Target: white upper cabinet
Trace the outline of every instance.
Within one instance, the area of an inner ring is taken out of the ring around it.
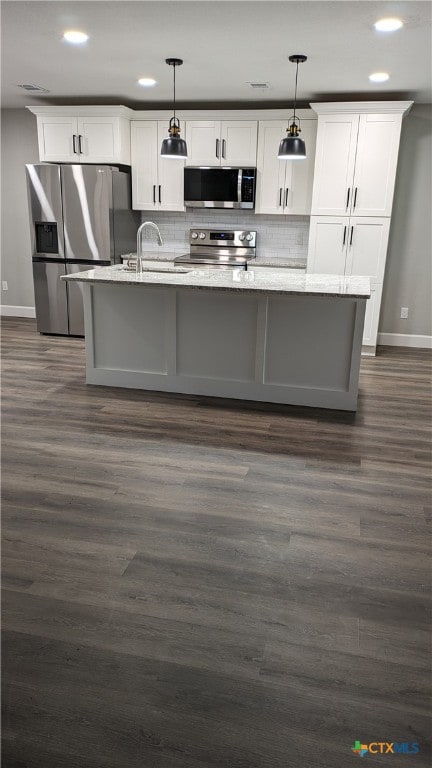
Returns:
[[[280,141],[285,135],[288,121],[272,120],[259,122],[258,135],[256,213],[267,214],[280,214],[309,215],[311,208],[317,120],[312,119],[301,121],[301,136],[306,144],[307,156],[305,160],[285,161],[277,158]]]
[[[261,214],[283,214],[286,168],[287,162],[278,160],[278,149],[280,141],[286,129],[286,121],[260,121],[258,131],[257,174],[256,199],[255,212]]]
[[[201,120],[203,121],[188,121],[186,131],[186,138],[188,150],[188,157],[186,161],[186,165],[193,166],[205,165],[214,166],[219,166],[221,157],[220,152],[220,121]]]
[[[54,115],[41,118],[37,118],[39,153],[40,161],[51,162],[77,162],[78,152],[77,136],[78,132],[77,119],[73,117]]]
[[[98,116],[78,117],[78,146],[80,157],[80,162],[97,163],[119,163],[130,164],[130,125],[128,120]]]
[[[334,216],[349,215],[352,196],[359,119],[359,115],[320,115],[318,119],[318,129],[316,149],[315,172],[312,205],[312,214]]]
[[[367,104],[371,112],[342,111],[338,114],[320,113],[318,117],[318,129],[312,211],[313,215],[391,216],[402,116],[409,106],[407,102],[395,103],[394,113],[390,101],[387,110],[380,114]],[[327,105],[315,105],[319,109]]]
[[[186,162],[188,166],[222,166],[226,165],[244,167],[256,167],[257,135],[257,121],[226,121],[192,120],[187,122],[186,131],[186,138],[188,149],[188,157]]]
[[[151,210],[184,211],[183,181],[184,173],[184,161],[180,159],[160,157],[160,150],[163,139],[167,137],[168,123],[164,121],[132,121],[131,126],[132,187],[132,198],[133,208],[139,210]],[[180,123],[182,135],[184,135],[184,124]]]
[[[390,216],[392,207],[402,118],[401,114],[366,114],[360,116],[354,179],[353,184],[352,211],[357,216]]]
[[[129,110],[123,107],[33,107],[29,108],[37,117],[38,140],[40,162],[60,162],[118,164],[130,165],[130,122],[128,116]]]
[[[255,167],[257,162],[257,139],[258,121],[221,121],[221,146],[220,150],[221,158],[221,165],[237,166],[242,167]]]

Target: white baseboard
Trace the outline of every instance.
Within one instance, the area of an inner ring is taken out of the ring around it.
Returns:
[[[378,344],[384,345],[432,349],[432,336],[424,335],[406,334],[384,333],[378,333]]]
[[[8,305],[0,305],[0,315],[3,316],[17,317],[36,318],[35,307],[18,306]]]

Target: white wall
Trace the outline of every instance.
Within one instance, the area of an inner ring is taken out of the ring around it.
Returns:
[[[399,158],[391,227],[379,329],[381,333],[432,335],[432,315],[431,302],[432,288],[431,221],[432,202],[431,187],[432,153],[432,105],[415,105],[408,116],[403,120]],[[410,308],[407,320],[400,319],[401,306]]]
[[[25,163],[39,162],[35,117],[25,109],[8,109],[1,112],[1,277],[2,281],[8,281],[8,292],[1,290],[1,304],[22,307],[34,307],[34,302],[29,221],[25,173]]]

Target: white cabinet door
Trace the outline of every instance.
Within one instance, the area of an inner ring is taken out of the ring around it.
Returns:
[[[353,195],[353,182],[359,118],[359,114],[319,115],[318,122],[314,186],[312,204],[312,215],[340,216],[349,214]]]
[[[377,338],[380,312],[382,289],[382,284],[371,284],[371,295],[366,304],[365,320],[364,325],[363,344],[368,346],[375,347],[377,342]]]
[[[143,210],[154,210],[159,207],[157,202],[158,196],[158,121],[132,121],[131,126],[132,179],[132,203],[134,209]],[[169,160],[165,162],[178,162]]]
[[[245,167],[255,167],[257,160],[257,139],[258,121],[223,121],[221,124],[221,148],[220,153],[222,165]]]
[[[279,144],[286,128],[286,121],[260,121],[258,132],[257,173],[257,180],[255,214],[282,214],[283,210],[285,187],[286,161],[280,161],[277,157]]]
[[[37,117],[38,139],[40,161],[45,162],[80,162],[78,150],[78,131],[77,118],[73,117],[53,115],[49,116]]]
[[[260,121],[258,131],[257,176],[257,187],[255,213],[262,213],[304,215],[310,215],[312,194],[317,120],[303,120],[302,125],[302,136],[306,144],[307,158],[303,160],[293,161],[278,160],[277,155],[280,142],[285,135],[287,126],[286,121]]]
[[[362,275],[369,276],[373,282],[383,282],[389,232],[390,219],[386,218],[381,219],[372,217],[351,217],[349,221],[349,229],[346,265],[346,275]]]
[[[389,114],[365,114],[360,117],[354,179],[354,191],[352,203],[352,211],[357,216],[391,216],[401,125],[401,115]]]
[[[311,211],[313,183],[317,128],[317,120],[302,120],[301,125],[301,138],[305,141],[307,158],[303,160],[283,161],[278,162],[285,163],[286,167],[284,206],[284,213],[295,215],[309,215]]]
[[[98,116],[78,117],[79,148],[80,152],[81,162],[102,163],[118,162],[118,157],[120,153],[120,141],[118,119]]]
[[[158,158],[158,188],[157,193],[158,209],[168,211],[184,211],[184,171],[185,161],[180,159],[170,158],[165,158],[160,155],[160,147],[163,141],[168,135],[168,126],[166,121],[158,121],[157,160]],[[184,136],[185,127],[183,122],[180,122],[181,135]]]
[[[311,217],[307,269],[307,273],[333,274],[344,275],[345,271],[346,252],[349,220],[347,217]]]
[[[186,165],[191,166],[198,166],[202,165],[211,166],[219,166],[221,163],[221,141],[220,137],[221,127],[220,121],[203,121],[188,121],[186,128],[186,138],[188,150],[188,157],[186,161]]]

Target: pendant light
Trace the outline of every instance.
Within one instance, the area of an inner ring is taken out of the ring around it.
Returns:
[[[164,139],[161,146],[161,156],[168,158],[181,159],[187,158],[187,148],[186,141],[180,137],[180,122],[176,115],[176,102],[175,79],[175,69],[183,64],[183,60],[176,58],[169,58],[165,60],[168,65],[173,67],[173,92],[174,96],[173,103],[173,116],[170,120],[168,129],[169,137]]]
[[[291,160],[306,158],[306,149],[305,142],[298,136],[301,132],[300,121],[296,114],[297,89],[298,73],[298,64],[307,61],[307,56],[303,55],[290,55],[289,61],[296,64],[295,94],[294,99],[294,112],[293,116],[289,118],[290,123],[287,129],[287,137],[281,140],[278,155],[278,159]]]

